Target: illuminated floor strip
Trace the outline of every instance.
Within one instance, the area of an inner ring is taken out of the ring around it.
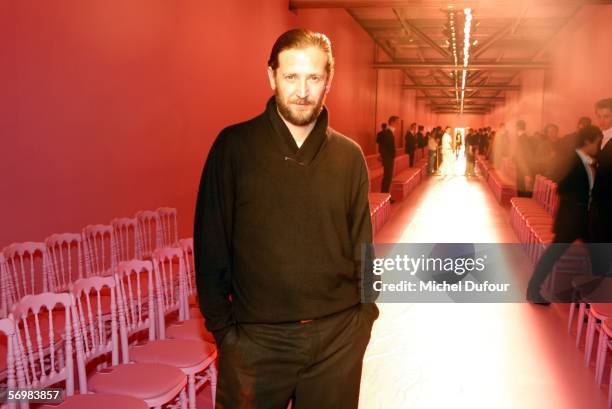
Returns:
[[[371,341],[364,362],[360,405],[361,409],[439,409],[443,408],[488,409],[510,408],[531,409],[607,409],[606,392],[594,386],[594,369],[582,367],[582,351],[575,350],[573,337],[565,332],[566,307],[562,306],[548,308],[536,307],[524,304],[379,304],[381,314],[374,327]],[[508,211],[498,206],[486,185],[480,180],[458,176],[443,181],[433,178],[394,208],[391,220],[376,238],[378,242],[517,242],[508,225]],[[512,260],[508,268],[528,276],[531,267],[522,260]]]

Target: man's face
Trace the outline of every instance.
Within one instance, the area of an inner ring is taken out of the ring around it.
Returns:
[[[597,109],[596,112],[598,119],[600,127],[604,131],[609,129],[612,128],[612,111],[608,108],[604,108],[600,109]]]
[[[304,49],[290,49],[282,51],[278,56],[279,65],[275,71],[268,67],[268,74],[271,87],[275,93],[278,109],[284,119],[296,126],[305,126],[315,121],[320,113],[330,86],[333,73],[326,73],[327,54],[318,48],[314,47],[309,47]]]

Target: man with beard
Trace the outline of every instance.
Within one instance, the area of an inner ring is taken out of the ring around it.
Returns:
[[[325,35],[297,28],[282,34],[274,44],[268,63],[268,78],[275,95],[268,100],[265,111],[255,118],[224,129],[214,142],[204,167],[196,205],[194,243],[198,294],[207,329],[213,333],[218,347],[219,359],[216,409],[253,407],[286,408],[290,400],[295,408],[357,408],[363,357],[378,310],[374,302],[372,264],[372,231],[368,198],[369,179],[363,153],[356,143],[330,128],[324,102],[332,81],[334,61],[329,40]]]

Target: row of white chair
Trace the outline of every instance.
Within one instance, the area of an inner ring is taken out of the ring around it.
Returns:
[[[0,317],[5,317],[11,306],[24,296],[50,291],[54,292],[66,290],[72,282],[80,278],[106,274],[121,261],[150,258],[154,249],[178,245],[177,211],[173,208],[163,207],[153,211],[138,211],[134,218],[116,218],[108,225],[88,225],[80,233],[53,234],[43,242],[14,243],[4,248],[0,254],[0,285]]]
[[[70,293],[47,293],[26,296],[14,306],[8,319],[0,321],[0,330],[8,337],[6,366],[7,386],[23,388],[41,388],[64,382],[67,396],[74,395],[74,364],[76,360],[80,395],[94,392],[102,395],[69,397],[67,403],[74,402],[75,408],[87,401],[91,407],[103,407],[99,401],[125,400],[119,407],[141,407],[141,401],[118,397],[123,394],[144,401],[148,407],[159,407],[176,399],[183,408],[195,409],[196,389],[210,381],[213,403],[216,380],[215,358],[216,350],[210,335],[205,333],[203,319],[188,319],[189,297],[192,278],[188,271],[193,252],[188,246],[192,240],[185,240],[183,248],[166,248],[155,250],[151,260],[134,260],[118,263],[111,276],[82,278],[73,283]],[[92,375],[87,373],[86,367],[110,354],[112,366]],[[166,318],[178,313],[179,322],[166,326]],[[130,340],[148,340],[130,346]]]

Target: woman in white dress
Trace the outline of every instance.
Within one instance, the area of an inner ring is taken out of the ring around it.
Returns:
[[[444,134],[441,141],[442,159],[440,170],[441,175],[445,177],[450,175],[453,173],[454,163],[453,147],[452,140],[451,131],[450,127],[446,127]]]

